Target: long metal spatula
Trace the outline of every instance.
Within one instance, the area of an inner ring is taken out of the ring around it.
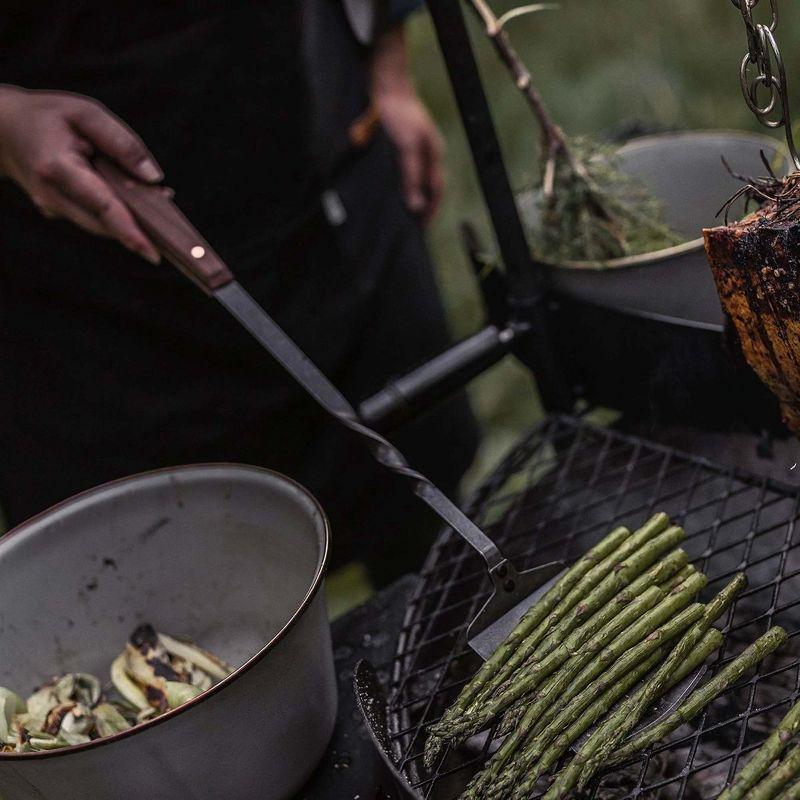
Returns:
[[[327,412],[364,440],[378,462],[409,481],[414,493],[472,546],[483,558],[494,586],[493,594],[469,626],[467,634],[470,646],[485,660],[506,637],[549,582],[564,568],[562,562],[553,562],[522,572],[517,571],[489,537],[479,528],[428,479],[409,465],[400,451],[381,435],[362,424],[350,403],[306,356],[237,281],[226,265],[194,228],[174,203],[168,190],[136,181],[105,159],[97,158],[96,166],[164,256],[208,294],[218,300]]]

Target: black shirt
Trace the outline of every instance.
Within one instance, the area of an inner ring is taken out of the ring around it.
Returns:
[[[281,238],[307,208],[312,191],[313,171],[308,155],[306,86],[301,57],[301,3],[276,1],[188,0],[63,0],[59,2],[9,0],[0,15],[0,82],[31,88],[73,91],[98,99],[134,129],[152,150],[190,219],[218,246],[238,242],[251,251],[257,238],[272,241]]]

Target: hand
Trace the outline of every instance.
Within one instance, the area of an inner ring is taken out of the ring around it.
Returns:
[[[434,217],[441,203],[445,185],[443,161],[444,148],[440,134],[422,102],[414,92],[393,92],[374,98],[384,128],[398,149],[405,197],[410,210],[422,217],[426,224]]]
[[[90,159],[94,153],[101,152],[115,161],[130,174],[151,184],[162,179],[162,172],[138,136],[101,104],[84,96],[59,92],[31,91],[9,86],[0,86],[0,175],[10,178],[20,185],[46,217],[62,217],[91,233],[116,239],[129,249],[153,263],[161,261],[157,249],[140,228],[129,211],[94,168]]]
[[[441,135],[415,90],[409,72],[401,28],[393,28],[378,39],[372,63],[371,95],[385,130],[396,146],[399,154],[404,192],[409,209],[423,218],[426,224],[432,219],[439,207],[444,193],[445,179],[443,162],[444,148]]]

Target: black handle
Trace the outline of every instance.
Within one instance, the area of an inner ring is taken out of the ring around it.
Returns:
[[[509,179],[461,6],[462,0],[428,0],[428,6],[470,147],[484,198],[489,213],[513,296],[510,301],[520,310],[512,316],[525,318],[531,326],[529,351],[539,390],[546,408],[550,410],[567,410],[572,404],[571,394],[555,361],[545,313],[547,281],[543,265],[532,258]]]
[[[510,326],[500,329],[493,325],[457,344],[406,375],[389,381],[380,391],[363,401],[359,407],[359,417],[368,425],[379,430],[391,430],[450,397],[473,379],[505,356],[522,330],[519,326]]]
[[[490,538],[471,520],[437,487],[428,478],[412,468],[403,455],[391,442],[361,422],[350,403],[238,282],[233,281],[212,294],[229,311],[324,410],[363,440],[377,461],[395,474],[408,480],[415,494],[446,522],[482,556],[495,583],[513,573],[513,567]]]

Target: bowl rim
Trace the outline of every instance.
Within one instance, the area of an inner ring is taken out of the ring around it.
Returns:
[[[295,626],[316,597],[323,583],[330,557],[331,529],[329,520],[320,503],[308,489],[293,479],[275,470],[263,467],[232,462],[203,462],[155,469],[112,480],[78,493],[58,503],[23,522],[0,537],[0,543],[23,533],[33,525],[79,500],[98,494],[120,485],[155,476],[180,474],[208,469],[221,468],[244,472],[253,472],[278,478],[307,499],[318,513],[321,523],[317,532],[321,536],[319,557],[315,574],[305,595],[292,615],[268,642],[246,661],[225,678],[195,697],[155,718],[143,721],[124,731],[88,742],[57,749],[22,753],[10,752],[0,752],[0,761],[57,758],[115,743],[151,729],[201,704],[210,697],[222,691],[266,657]]]
[[[587,261],[557,261],[540,260],[543,266],[551,270],[566,270],[580,272],[597,272],[643,266],[701,250],[704,246],[704,238],[702,234],[698,237],[669,247],[629,256],[612,259]],[[759,131],[751,131],[739,129],[696,129],[669,131],[635,137],[624,142],[617,149],[618,153],[635,150],[663,139],[692,138],[703,138],[714,135],[735,139],[755,141],[759,140],[772,146],[787,159],[788,153],[785,143],[780,139]]]

